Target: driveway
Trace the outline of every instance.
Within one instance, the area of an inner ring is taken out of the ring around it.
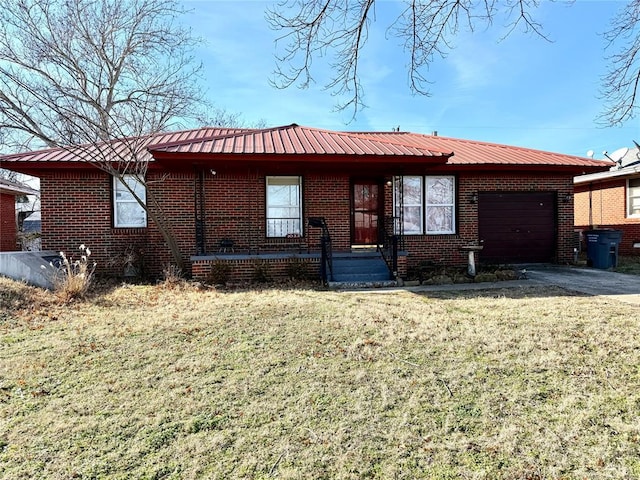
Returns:
[[[532,282],[545,285],[555,285],[570,290],[596,296],[602,296],[633,304],[640,305],[640,276],[617,273],[601,269],[548,265],[535,265],[527,268],[527,278]]]
[[[617,273],[609,271],[591,268],[581,268],[565,266],[535,264],[521,267],[526,269],[525,279],[490,283],[482,283],[443,285],[423,285],[412,287],[405,287],[406,290],[418,292],[439,291],[474,290],[483,290],[487,289],[553,285],[569,290],[590,295],[601,296],[640,306],[640,276]]]

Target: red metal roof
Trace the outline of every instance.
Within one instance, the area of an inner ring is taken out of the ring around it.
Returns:
[[[434,148],[429,148],[416,144],[408,144],[393,138],[375,138],[347,132],[337,132],[293,125],[266,129],[259,129],[195,139],[172,142],[163,145],[156,142],[148,148],[153,152],[212,154],[254,154],[311,155],[357,155],[449,157],[453,152]]]
[[[119,154],[124,154],[129,149],[134,148],[142,153],[141,160],[153,160],[148,150],[148,146],[152,144],[167,144],[177,142],[192,141],[203,138],[208,138],[246,131],[246,129],[205,127],[196,129],[162,133],[123,141],[114,141],[112,147],[102,150],[115,157]],[[65,162],[77,162],[90,161],[91,158],[99,149],[92,145],[75,147],[43,149],[35,151],[0,156],[0,162],[44,162],[48,163]]]
[[[304,127],[293,124],[275,128],[255,129],[205,128],[166,133],[124,141],[114,141],[115,150],[125,154],[132,143],[141,151],[141,160],[153,160],[152,155],[165,159],[188,160],[195,157],[214,160],[218,157],[257,160],[272,161],[274,155],[288,158],[303,157],[312,164],[314,155],[319,161],[328,161],[334,157],[341,162],[362,162],[366,158],[377,161],[400,163],[404,161],[437,163],[471,168],[514,167],[557,167],[590,172],[608,169],[612,165],[600,160],[511,146],[406,132],[340,132]],[[11,155],[0,156],[0,163],[9,168],[27,169],[52,163],[58,165],[62,163],[86,161],[100,149],[96,147],[79,147],[70,149],[57,148]]]
[[[590,158],[574,156],[519,147],[484,142],[405,132],[363,132],[358,135],[380,139],[387,139],[392,138],[405,144],[412,145],[423,148],[454,152],[454,156],[448,160],[447,165],[523,165],[576,166],[609,168],[612,164],[608,161],[596,160]]]

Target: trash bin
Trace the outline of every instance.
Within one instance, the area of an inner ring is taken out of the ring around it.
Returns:
[[[596,268],[603,269],[607,269],[618,266],[618,251],[622,236],[622,231],[610,229],[603,229],[599,230],[591,230],[583,231],[587,249],[587,265]]]

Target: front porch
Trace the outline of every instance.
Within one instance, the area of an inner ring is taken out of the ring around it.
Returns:
[[[320,251],[304,253],[297,251],[253,253],[219,252],[214,254],[196,255],[190,258],[192,265],[192,277],[197,280],[221,284],[239,284],[252,282],[259,283],[274,281],[299,280],[321,280],[322,253]],[[339,281],[348,283],[366,280],[367,269],[372,268],[366,262],[375,252],[341,251],[332,253],[332,258],[335,266],[335,277],[329,272],[327,276],[329,282]],[[406,278],[407,270],[407,252],[399,252],[397,263],[397,278]],[[362,262],[362,268],[356,267],[359,258]],[[349,277],[349,272],[353,272],[353,278]],[[389,269],[389,281],[392,273]],[[375,273],[380,273],[379,266]],[[341,264],[345,267],[340,269]],[[378,258],[382,259],[381,254]]]

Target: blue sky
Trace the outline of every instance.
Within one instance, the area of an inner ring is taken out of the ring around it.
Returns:
[[[265,18],[265,10],[273,1],[251,0],[185,0],[184,4],[192,12],[183,20],[206,42],[196,53],[204,65],[205,83],[209,96],[217,106],[239,113],[249,123],[263,120],[270,126],[297,124],[325,129],[359,131],[388,130],[399,125],[401,130],[425,133],[437,131],[439,135],[514,145],[583,156],[591,149],[599,159],[603,150],[612,151],[640,140],[640,119],[634,119],[619,127],[604,128],[595,121],[604,104],[600,96],[600,79],[606,72],[605,43],[601,35],[609,27],[609,21],[624,5],[623,1],[579,0],[572,5],[543,1],[535,14],[552,43],[531,34],[516,31],[503,40],[508,27],[498,18],[490,29],[473,32],[462,31],[452,40],[455,47],[444,59],[436,58],[426,74],[432,82],[430,97],[413,95],[408,87],[406,61],[398,40],[384,34],[400,7],[398,0],[379,1],[361,68],[366,107],[352,120],[353,111],[335,112],[336,99],[323,87],[330,72],[329,63],[320,58],[314,62],[316,83],[307,88],[276,89],[269,83],[274,77],[277,32],[271,30]]]

